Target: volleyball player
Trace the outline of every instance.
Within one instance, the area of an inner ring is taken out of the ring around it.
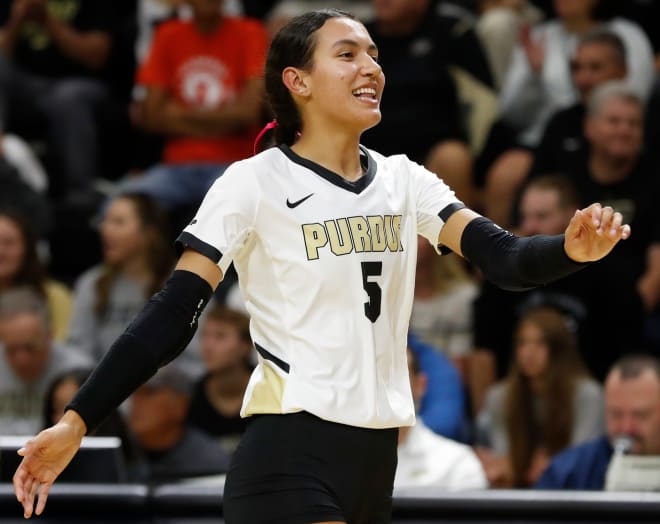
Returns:
[[[184,251],[169,281],[120,337],[69,406],[60,422],[31,439],[19,453],[24,457],[14,477],[14,488],[28,518],[38,494],[37,515],[43,511],[51,484],[78,449],[82,436],[161,366],[177,356],[193,334],[199,314],[233,259],[251,317],[251,333],[260,357],[245,394],[241,415],[253,418],[235,454],[224,491],[223,510],[227,524],[386,523],[390,518],[392,484],[396,465],[397,427],[414,424],[414,409],[407,373],[406,338],[413,294],[417,236],[422,233],[440,252],[448,248],[465,256],[499,285],[519,290],[562,277],[607,254],[617,242],[631,234],[620,214],[596,204],[576,213],[563,236],[518,239],[462,205],[443,181],[402,155],[386,158],[359,145],[360,133],[379,122],[384,77],[377,59],[377,50],[363,25],[342,11],[324,10],[296,17],[274,38],[265,70],[267,90],[278,124],[274,131],[277,146],[231,166],[209,191],[197,214],[177,240]]]

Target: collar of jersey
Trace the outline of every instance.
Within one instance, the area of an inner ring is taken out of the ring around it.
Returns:
[[[313,161],[296,154],[287,144],[280,144],[278,147],[291,161],[309,169],[329,182],[341,188],[354,193],[359,194],[370,185],[376,173],[376,163],[367,150],[367,149],[360,145],[361,157],[361,162],[365,170],[365,174],[354,182],[348,181],[336,173],[324,167]]]

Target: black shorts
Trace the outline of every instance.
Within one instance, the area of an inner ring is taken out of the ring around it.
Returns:
[[[233,457],[225,486],[223,501],[223,514],[227,524],[306,524],[328,521],[339,521],[351,524],[385,524],[390,522],[394,474],[396,469],[398,429],[367,429],[329,422],[305,412],[282,415],[259,415],[253,417]]]

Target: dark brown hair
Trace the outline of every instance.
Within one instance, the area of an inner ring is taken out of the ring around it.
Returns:
[[[133,206],[142,228],[147,230],[148,247],[146,255],[147,259],[147,266],[151,272],[151,277],[144,296],[149,297],[160,289],[172,269],[174,260],[174,252],[168,241],[169,236],[166,232],[168,228],[168,223],[164,213],[155,200],[145,195],[139,194],[124,194],[116,198],[128,200]],[[97,299],[95,305],[95,313],[101,318],[105,313],[109,304],[110,296],[113,287],[121,272],[121,268],[105,264],[95,284]]]
[[[37,249],[37,237],[30,222],[25,215],[12,209],[3,209],[0,209],[0,218],[4,218],[12,222],[19,231],[24,249],[23,259],[13,280],[10,284],[12,286],[28,286],[42,297],[46,297],[46,276],[44,268],[38,256]]]
[[[517,325],[516,335],[525,323],[531,323],[540,328],[544,341],[548,348],[548,367],[545,373],[543,389],[539,396],[532,391],[530,379],[521,372],[514,357],[510,371],[505,381],[505,417],[514,482],[515,486],[522,487],[526,485],[526,475],[536,449],[542,447],[551,455],[568,446],[571,438],[574,412],[574,396],[578,381],[587,375],[576,347],[575,337],[566,318],[554,308],[545,306],[532,309],[525,313]],[[535,412],[534,403],[535,399],[541,402],[541,417]]]
[[[312,58],[316,45],[315,32],[322,27],[329,18],[346,18],[357,20],[352,14],[338,9],[322,9],[303,14],[292,19],[276,34],[270,46],[265,67],[265,84],[268,101],[278,124],[275,130],[275,144],[281,144],[292,145],[296,139],[296,134],[301,131],[302,123],[298,109],[288,89],[282,81],[282,73],[285,68],[292,67],[307,70],[313,66]]]

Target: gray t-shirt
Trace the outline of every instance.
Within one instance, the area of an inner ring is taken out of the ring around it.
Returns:
[[[579,444],[602,435],[605,428],[604,419],[604,402],[602,388],[597,382],[589,378],[584,378],[579,381],[575,391],[573,424],[569,446]],[[505,384],[501,382],[492,387],[487,393],[484,406],[477,418],[477,431],[479,443],[492,449],[494,453],[504,455],[509,453],[509,445],[505,417]],[[540,410],[541,406],[536,402],[533,409]]]
[[[66,371],[76,368],[90,368],[93,362],[87,357],[77,352],[57,344],[53,344],[50,357],[42,375],[36,382],[28,385],[21,381],[13,372],[4,358],[4,349],[0,362],[0,434],[7,435],[32,435],[41,430],[43,425],[42,416],[44,409],[44,400],[45,394],[53,379]]]
[[[94,266],[81,275],[76,283],[74,290],[74,306],[67,344],[77,351],[88,356],[98,363],[112,345],[148,302],[149,298],[143,284],[120,273],[111,288],[106,312],[100,317],[94,312],[97,298],[96,283],[103,270],[103,266]],[[184,354],[177,359],[177,363],[193,380],[202,375],[204,370],[199,353],[197,337],[194,337]]]

